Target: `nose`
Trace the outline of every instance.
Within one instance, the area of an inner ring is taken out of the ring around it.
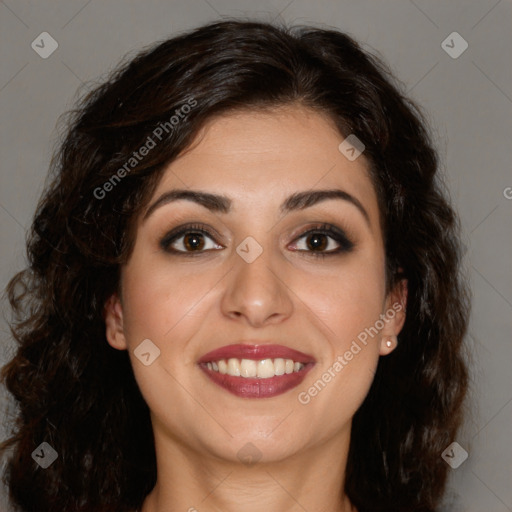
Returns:
[[[283,274],[277,267],[277,263],[271,261],[271,250],[263,250],[262,254],[253,261],[249,263],[235,253],[234,258],[234,268],[228,275],[228,284],[222,298],[221,306],[223,314],[229,318],[245,322],[253,327],[261,327],[268,324],[277,324],[283,321],[291,315],[293,310],[293,304],[291,297],[292,292],[282,278]]]

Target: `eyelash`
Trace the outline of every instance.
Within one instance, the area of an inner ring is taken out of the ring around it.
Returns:
[[[324,258],[328,256],[333,256],[349,252],[354,248],[354,244],[346,235],[343,231],[329,224],[323,223],[312,227],[295,239],[294,243],[303,238],[313,234],[320,234],[325,235],[333,239],[339,246],[337,249],[326,252],[322,252],[303,250],[297,250],[300,252],[308,253],[314,257]],[[204,225],[197,224],[183,226],[165,235],[160,241],[160,245],[163,250],[181,256],[191,256],[195,257],[211,250],[212,249],[197,251],[183,251],[170,248],[170,245],[176,240],[187,234],[194,233],[198,233],[206,236],[214,240],[213,235],[208,231]]]

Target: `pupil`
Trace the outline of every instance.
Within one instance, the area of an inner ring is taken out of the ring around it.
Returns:
[[[308,243],[309,248],[312,249],[325,249],[326,244],[325,243],[325,239],[326,239],[325,235],[321,234],[317,234],[315,235],[311,235],[309,239],[313,241],[312,243]]]
[[[202,239],[202,235],[197,233],[193,233],[195,234],[190,234],[185,237],[185,245],[187,249],[193,249],[202,248],[204,242]]]

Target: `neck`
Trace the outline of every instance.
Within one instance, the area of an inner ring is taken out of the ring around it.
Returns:
[[[141,512],[237,512],[242,509],[246,512],[302,512],[306,510],[321,510],[327,512],[356,512],[343,491],[350,433],[346,432],[318,446],[302,450],[282,460],[248,465],[236,460],[227,460],[206,452],[199,453],[166,436],[155,428],[155,445],[157,457],[157,483],[146,499]]]

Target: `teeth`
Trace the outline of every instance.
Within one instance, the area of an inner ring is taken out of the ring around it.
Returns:
[[[274,364],[272,360],[273,359],[266,359],[258,362],[257,367],[257,376],[260,378],[267,378],[275,376],[274,369]]]
[[[257,362],[253,360],[243,359],[242,359],[240,363],[241,371],[240,375],[247,378],[252,377],[252,378],[257,376]]]
[[[284,375],[285,371],[285,360],[281,358],[276,358],[274,361],[274,372],[276,376]]]
[[[269,378],[286,374],[289,374],[300,371],[304,368],[304,364],[299,362],[294,362],[293,360],[280,358],[259,360],[259,361],[247,359],[240,360],[236,358],[230,358],[227,361],[223,359],[218,361],[206,362],[207,369],[232,376],[237,376],[245,378]]]
[[[227,374],[231,375],[232,376],[240,376],[241,374],[240,362],[238,359],[234,358],[230,358],[228,361],[228,365]]]
[[[218,364],[219,372],[222,374],[227,374],[228,368],[228,366],[225,360],[221,360],[216,364]]]

